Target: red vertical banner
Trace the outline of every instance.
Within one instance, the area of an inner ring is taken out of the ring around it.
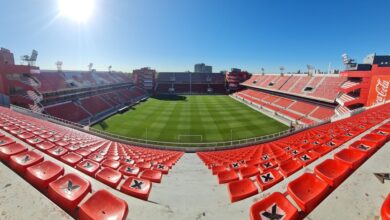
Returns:
[[[390,84],[390,75],[376,75],[371,77],[371,83],[368,97],[367,102],[367,106],[376,105],[384,102],[390,100],[390,90],[389,92]]]

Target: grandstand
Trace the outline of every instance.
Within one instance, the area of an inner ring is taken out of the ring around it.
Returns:
[[[180,72],[160,72],[157,77],[156,88],[156,93],[161,94],[226,94],[227,90],[225,83],[225,75],[222,73],[202,73]]]
[[[147,93],[144,89],[135,86],[132,80],[127,74],[119,72],[100,72],[93,70],[89,71],[41,70],[35,67],[16,65],[4,65],[4,69],[3,82],[7,82],[3,88],[9,96],[3,100],[3,104],[9,104],[11,103],[31,109],[35,112],[48,114],[55,117],[69,121],[86,125],[116,113],[119,108],[133,105],[145,97]]]
[[[262,138],[256,137],[244,142],[233,140],[233,131],[229,130],[231,141],[226,145],[216,142],[204,147],[190,147],[150,144],[147,139],[131,140],[112,134],[95,131],[87,126],[115,114],[124,107],[133,106],[150,96],[145,87],[137,86],[127,74],[118,72],[43,70],[33,66],[14,65],[10,50],[0,50],[8,57],[6,62],[0,62],[0,102],[5,107],[0,107],[0,154],[1,218],[8,219],[250,219],[379,219],[388,219],[390,215],[388,179],[390,144],[390,99],[389,92],[390,56],[371,56],[364,65],[346,61],[346,70],[339,75],[254,74],[231,90],[225,74],[212,73],[158,73],[154,90],[149,78],[142,79],[140,85],[147,86],[149,91],[159,95],[188,95],[199,94],[214,101],[221,97],[235,104],[220,104],[217,117],[212,117],[213,109],[196,104],[194,108],[199,113],[195,118],[187,117],[189,110],[179,105],[180,100],[163,100],[171,111],[161,108],[149,110],[159,115],[171,115],[177,105],[183,114],[181,126],[198,121],[217,122],[219,118],[225,118],[224,126],[232,126],[241,122],[228,118],[237,113],[242,120],[256,114],[274,123],[274,119],[290,125],[290,129]],[[123,122],[118,129],[126,130],[126,123],[148,123],[158,120],[158,128],[168,133],[168,123],[175,127],[174,120],[168,122],[157,117],[149,117],[145,114],[143,120]],[[226,133],[221,124],[215,123],[215,127],[198,129],[214,129]],[[229,110],[231,105],[244,110],[242,114]],[[229,90],[230,96],[207,96],[203,94],[227,94]],[[263,129],[270,130],[269,123]]]
[[[280,75],[269,74],[263,75],[257,74],[259,75],[253,75],[250,79],[242,84],[248,87],[263,89],[269,91],[273,91],[291,95],[299,96],[305,98],[309,98],[331,103],[333,103],[338,95],[339,89],[342,83],[346,81],[346,77],[340,77],[337,75],[316,75],[312,76],[296,74],[286,75]]]

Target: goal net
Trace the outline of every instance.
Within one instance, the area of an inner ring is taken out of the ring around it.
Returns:
[[[178,142],[187,143],[199,143],[203,142],[203,135],[185,135],[182,134],[178,135]]]

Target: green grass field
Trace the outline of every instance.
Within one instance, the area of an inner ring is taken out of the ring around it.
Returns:
[[[228,96],[201,96],[194,95],[190,96],[164,97],[149,98],[147,101],[135,106],[127,112],[123,114],[117,114],[95,125],[94,128],[102,130],[127,137],[159,141],[176,142],[194,142],[198,143],[205,142],[230,141],[231,139],[236,140],[276,133],[288,129],[287,126],[252,109]]]

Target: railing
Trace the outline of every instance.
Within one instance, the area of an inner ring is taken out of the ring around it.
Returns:
[[[337,121],[343,119],[347,118],[354,115],[358,114],[368,109],[366,108],[368,107],[360,107],[362,108],[353,109],[355,110],[350,110],[349,112],[342,114],[337,114],[331,117],[331,122]]]
[[[76,123],[72,122],[48,115],[34,112],[28,109],[13,105],[11,105],[11,109],[20,113],[38,118],[75,129],[103,138],[113,141],[115,141],[127,144],[165,150],[173,150],[189,152],[210,151],[214,151],[232,149],[258,144],[271,141],[314,127],[324,124],[327,122],[318,123],[308,126],[303,126],[301,127],[263,136],[256,137],[237,140],[218,142],[185,143],[181,142],[171,142],[157,141],[145,139],[132,138],[110,133],[100,130],[92,128]]]

